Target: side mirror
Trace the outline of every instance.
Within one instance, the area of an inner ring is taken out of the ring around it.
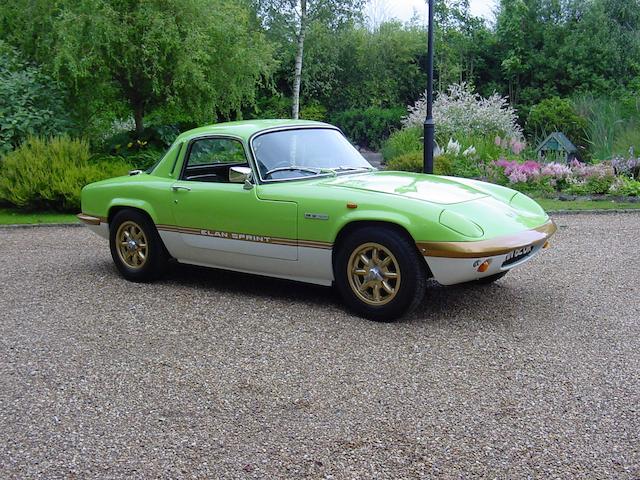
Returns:
[[[244,183],[244,188],[248,190],[249,189],[253,188],[252,177],[252,172],[251,168],[239,166],[234,166],[229,169],[229,183]]]

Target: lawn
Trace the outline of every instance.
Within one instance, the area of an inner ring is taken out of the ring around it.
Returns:
[[[69,214],[54,212],[23,212],[5,208],[0,208],[0,225],[15,224],[40,224],[63,223],[77,223],[78,220],[75,214]]]

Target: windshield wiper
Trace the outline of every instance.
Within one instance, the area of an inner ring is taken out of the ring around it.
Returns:
[[[369,166],[370,167],[364,166],[355,167],[351,166],[339,166],[341,167],[332,168],[331,170],[335,172],[342,171],[352,171],[363,170],[372,171],[377,170],[375,167]]]
[[[282,171],[299,171],[312,173],[316,175],[324,174],[329,173],[336,173],[329,169],[315,168],[292,166],[287,166],[285,167],[280,167],[270,170],[265,173],[265,179],[269,176],[274,173]]]

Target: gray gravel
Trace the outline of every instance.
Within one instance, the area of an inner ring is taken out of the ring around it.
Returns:
[[[487,288],[429,286],[427,298],[416,314],[397,324],[377,324],[348,315],[330,289],[189,267],[175,267],[165,280],[152,285],[136,285],[118,278],[105,241],[81,228],[42,228],[0,230],[0,478],[302,478],[494,477],[499,478],[640,478],[640,262],[638,258],[640,214],[558,216],[559,232],[550,251]]]

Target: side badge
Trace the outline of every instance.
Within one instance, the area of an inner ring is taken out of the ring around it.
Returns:
[[[326,214],[318,213],[305,213],[304,216],[305,219],[322,220],[328,220],[329,218],[330,217]]]

